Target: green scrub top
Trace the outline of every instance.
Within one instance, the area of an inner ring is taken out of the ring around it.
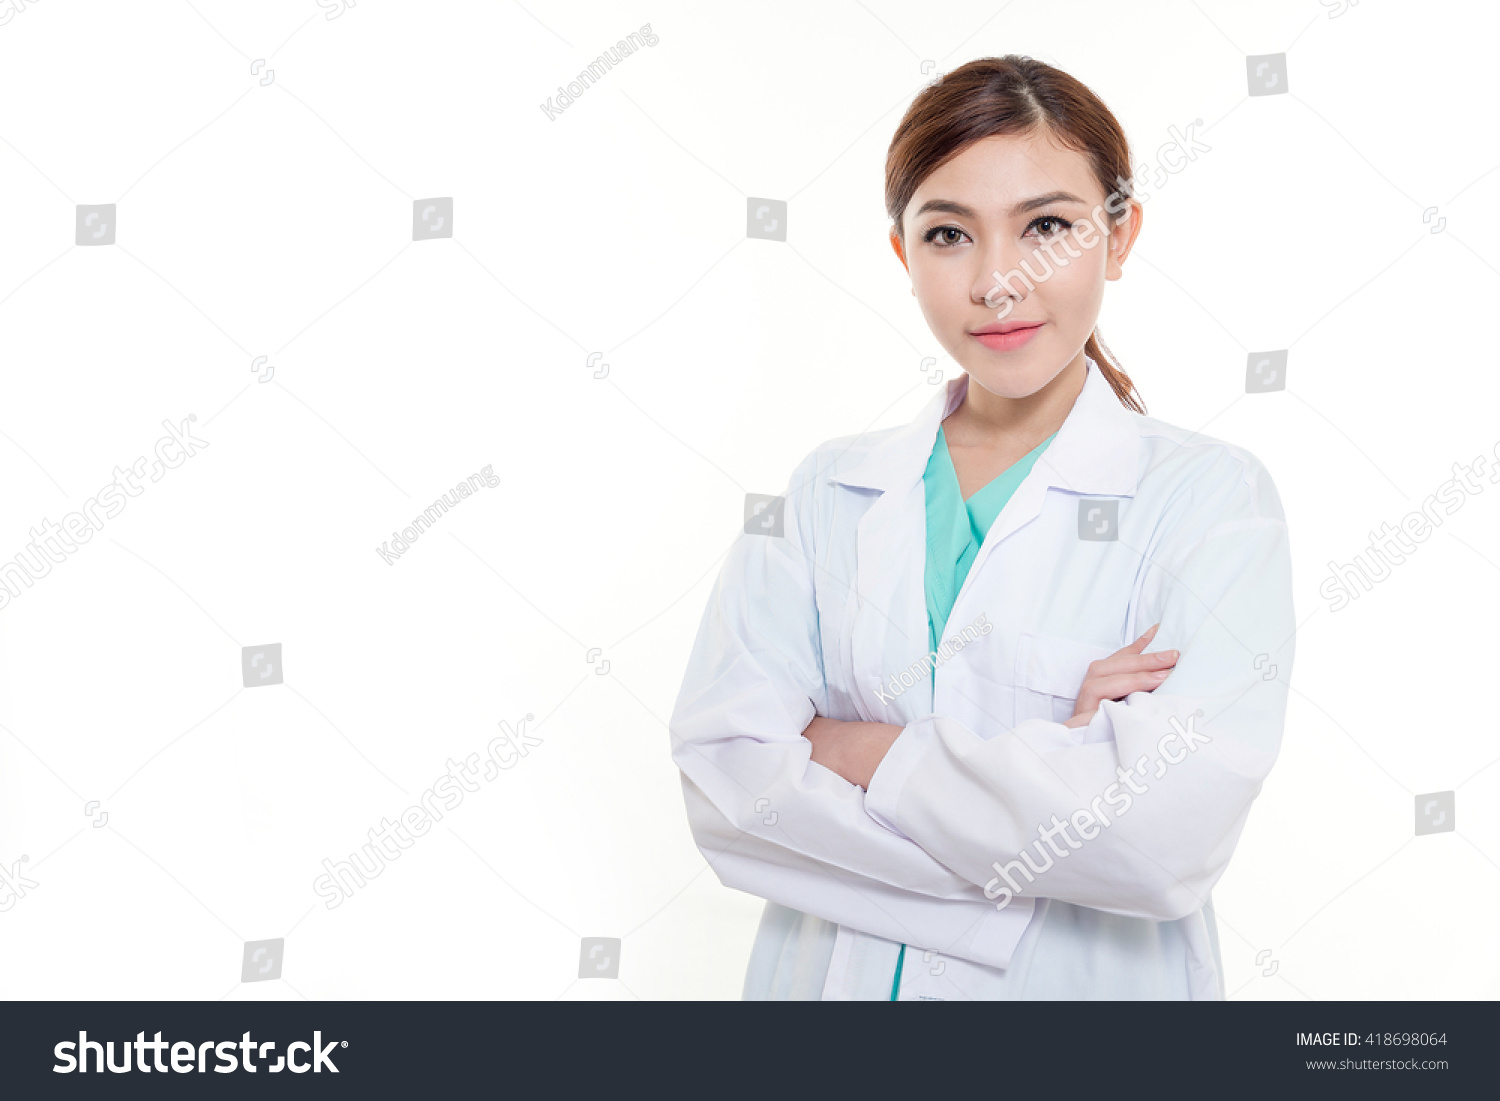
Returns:
[[[929,627],[929,653],[938,649],[939,641],[959,591],[991,525],[1057,433],[1055,433],[965,501],[941,426],[923,477],[926,500],[927,554],[925,572],[925,588]],[[898,1000],[906,944],[902,944],[892,984],[891,1000]],[[930,685],[935,685],[936,670],[930,674]]]
[[[961,490],[942,427],[923,476],[926,500],[927,554],[925,578],[926,603],[929,622],[929,652],[936,650],[959,591],[991,525],[1041,455],[1056,436],[1056,432],[965,501],[961,499]]]

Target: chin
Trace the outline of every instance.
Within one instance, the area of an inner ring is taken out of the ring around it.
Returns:
[[[1049,375],[1040,369],[1019,367],[1013,368],[999,367],[993,364],[964,366],[973,383],[998,396],[1013,399],[1028,397],[1040,390],[1055,376],[1056,372]]]

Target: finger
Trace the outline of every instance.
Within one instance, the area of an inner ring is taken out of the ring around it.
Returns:
[[[1155,635],[1160,625],[1159,623],[1154,625],[1139,637],[1136,641],[1116,652],[1118,654],[1139,654]]]
[[[1088,683],[1088,694],[1091,701],[1107,699],[1119,700],[1136,691],[1151,691],[1161,684],[1171,672],[1168,668],[1159,670],[1116,674],[1099,678]]]
[[[1180,652],[1175,650],[1165,650],[1143,654],[1133,658],[1120,660],[1129,664],[1110,672],[1149,672],[1174,666],[1180,656]]]
[[[1135,654],[1122,651],[1105,658],[1094,664],[1089,678],[1154,670],[1174,665],[1181,653],[1174,650],[1167,650],[1144,654]]]

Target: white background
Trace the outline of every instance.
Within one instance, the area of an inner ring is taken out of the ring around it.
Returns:
[[[1194,118],[1210,150],[1154,191],[1124,279],[1109,286],[1099,328],[1157,418],[1246,447],[1271,469],[1289,515],[1300,629],[1284,747],[1215,899],[1233,998],[1492,998],[1500,993],[1500,765],[1491,689],[1500,564],[1500,492],[1488,483],[1381,585],[1337,613],[1318,594],[1331,560],[1345,562],[1500,437],[1493,320],[1500,275],[1492,10],[1483,4],[1157,3],[466,3],[29,0],[0,30],[0,561],[25,549],[30,528],[73,511],[191,412],[208,449],[162,477],[0,613],[0,863],[39,884],[0,916],[0,995],[10,998],[737,998],[762,902],[721,887],[690,839],[665,727],[711,581],[741,525],[745,493],[780,493],[794,464],[824,439],[909,421],[930,397],[921,359],[951,372],[884,237],[883,158],[901,112],[931,75],[991,53],[1022,52],[1069,70],[1105,99],[1143,160]],[[311,884],[444,773],[527,712],[543,745],[481,787],[367,886],[330,911]],[[503,479],[450,512],[392,565],[373,548],[485,463]],[[660,43],[631,55],[554,120],[538,107],[607,47],[647,22]],[[281,980],[240,984],[243,942],[286,937]],[[1289,94],[1249,98],[1244,56],[1286,51]],[[74,245],[76,204],[118,203],[115,246]],[[580,937],[622,937],[618,980],[579,980]],[[745,239],[749,197],[789,201],[787,242]],[[1414,837],[1415,796],[1454,789],[1457,831]],[[286,683],[244,688],[241,647],[280,642]],[[1289,349],[1287,390],[1246,395],[1247,355]],[[454,237],[412,241],[413,202],[452,196]]]

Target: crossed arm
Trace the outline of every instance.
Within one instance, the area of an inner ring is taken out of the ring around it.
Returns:
[[[1143,653],[1160,624],[1156,624],[1133,643],[1090,665],[1077,695],[1073,716],[1062,725],[1073,728],[1087,725],[1104,699],[1123,700],[1133,691],[1150,691],[1160,685],[1175,664],[1179,652],[1173,650]],[[801,735],[812,744],[811,760],[827,768],[862,789],[868,789],[875,773],[904,727],[880,722],[847,722],[816,716]]]
[[[931,716],[905,726],[837,722],[815,713],[825,693],[811,573],[805,552],[810,516],[789,497],[786,539],[743,538],[732,551],[705,614],[670,728],[695,838],[725,884],[891,939],[939,947],[994,907],[983,888],[995,880],[994,865],[1011,860],[1036,839],[1036,825],[1094,801],[1119,780],[1123,767],[1149,758],[1173,724],[1200,715],[1204,744],[1096,836],[1040,877],[1031,893],[1148,920],[1174,920],[1198,909],[1226,865],[1279,745],[1286,698],[1285,679],[1264,679],[1258,654],[1289,671],[1293,631],[1287,534],[1280,516],[1229,510],[1166,553],[1141,592],[1137,616],[1151,615],[1183,649],[1154,657],[1143,652],[1151,633],[1089,668],[1072,718],[1065,723],[1029,719],[1001,736],[984,737],[950,717]]]

